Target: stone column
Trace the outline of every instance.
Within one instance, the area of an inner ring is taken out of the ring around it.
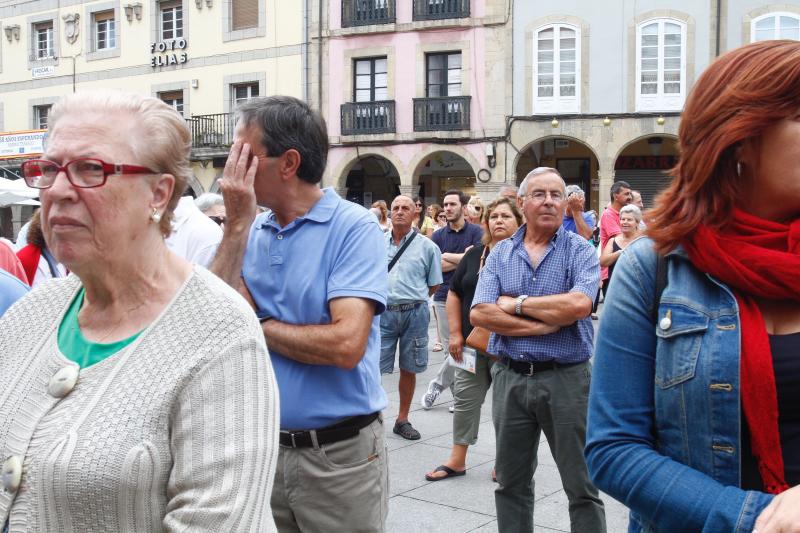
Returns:
[[[400,194],[412,197],[412,199],[415,195],[416,191],[416,187],[412,185],[405,185],[401,184],[399,187],[400,191]]]

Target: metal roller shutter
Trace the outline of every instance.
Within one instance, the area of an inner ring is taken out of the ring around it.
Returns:
[[[258,0],[232,0],[232,31],[258,27]]]
[[[651,208],[656,195],[664,189],[671,183],[672,179],[664,170],[620,170],[615,171],[615,181],[624,181],[628,182],[633,190],[637,190],[642,194],[642,198],[645,208]]]

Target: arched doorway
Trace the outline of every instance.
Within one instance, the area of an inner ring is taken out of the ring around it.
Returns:
[[[474,196],[476,192],[475,185],[475,174],[473,168],[465,158],[451,151],[439,151],[431,154],[421,161],[417,169],[417,176],[415,181],[418,185],[418,195],[424,197],[426,205],[437,203],[441,204],[445,192],[452,189],[460,190],[469,196]]]
[[[652,207],[654,197],[662,190],[668,186],[672,178],[666,173],[677,164],[678,156],[677,140],[674,136],[660,135],[640,137],[627,145],[620,151],[615,161],[615,170],[614,177],[615,181],[623,180],[629,183],[633,189],[641,193],[644,206],[648,208]]]
[[[369,155],[360,158],[350,169],[347,175],[345,185],[347,189],[346,199],[369,208],[376,200],[383,200],[390,203],[393,198],[399,194],[400,177],[396,168],[389,160],[381,156]]]
[[[580,186],[586,194],[586,209],[599,210],[598,192],[599,188],[599,160],[589,146],[573,138],[557,137],[551,137],[535,141],[521,151],[517,161],[516,170],[516,184],[519,185],[527,174],[535,168],[544,166],[557,169],[564,179],[567,185],[574,184]]]

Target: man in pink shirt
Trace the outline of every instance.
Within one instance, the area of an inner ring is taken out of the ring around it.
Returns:
[[[619,211],[624,206],[632,202],[632,194],[630,185],[624,181],[617,181],[612,186],[610,190],[611,202],[603,212],[600,219],[600,249],[603,250],[607,241],[621,232]],[[602,290],[604,298],[608,287],[608,267],[601,267],[601,276]]]
[[[27,285],[29,282],[26,274],[20,261],[14,251],[10,243],[4,239],[0,239],[0,269],[1,269],[15,276]]]

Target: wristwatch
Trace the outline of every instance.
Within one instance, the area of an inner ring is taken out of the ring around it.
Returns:
[[[528,295],[521,295],[516,298],[515,313],[518,316],[522,316],[522,307],[523,303],[528,297]]]

